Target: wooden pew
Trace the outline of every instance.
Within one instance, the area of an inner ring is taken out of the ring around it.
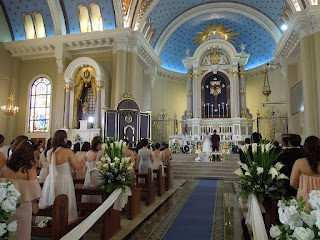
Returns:
[[[167,191],[171,189],[172,186],[169,186],[169,179],[171,175],[171,171],[168,170],[170,170],[169,166],[164,166],[165,178],[165,187]],[[171,167],[172,169],[172,166]]]
[[[129,196],[128,203],[126,207],[127,218],[131,220],[132,220],[136,217],[141,213],[141,188],[136,188],[138,187],[134,184],[132,184],[128,187],[130,187],[132,192],[132,196]]]
[[[136,176],[136,184],[138,188],[142,188],[142,196],[146,198],[146,205],[149,206],[155,202],[155,183],[153,180],[153,173],[151,168],[150,167],[147,174],[137,173]],[[144,183],[139,183],[139,179],[144,179]]]
[[[157,176],[155,177],[154,178],[158,195],[159,196],[161,197],[165,192],[165,176],[163,176],[163,172],[162,172],[163,167],[164,166],[160,165],[158,170],[153,169],[153,173],[156,173]]]
[[[125,209],[127,216],[128,219],[132,220],[141,213],[141,188],[137,188],[135,184],[131,184],[129,187],[131,188],[132,192],[132,196],[129,196],[128,201],[128,203]],[[84,180],[85,179],[78,178],[74,178],[73,180],[76,187],[77,188],[81,188],[78,186],[83,186]]]
[[[37,237],[50,238],[53,240],[58,240],[61,238],[80,223],[85,219],[81,217],[69,223],[68,222],[68,198],[66,194],[62,194],[57,196],[55,200],[53,205],[44,209],[40,209],[34,216],[52,217],[51,225],[41,229],[38,225],[32,226],[32,230],[31,233],[32,237]]]
[[[120,217],[121,213],[122,212],[114,210],[111,206],[104,214],[100,219],[102,223],[102,227],[100,237],[101,240],[109,240],[121,230],[120,222],[121,216]],[[77,203],[77,208],[79,212],[85,216],[87,216],[97,209],[101,204],[99,203],[82,203],[81,201],[82,195],[97,195],[102,197],[102,203],[106,200],[109,195],[106,191],[95,189],[97,188],[75,188]]]

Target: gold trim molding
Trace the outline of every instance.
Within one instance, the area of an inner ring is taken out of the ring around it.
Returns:
[[[97,91],[101,91],[103,89],[103,85],[96,85],[96,89]]]

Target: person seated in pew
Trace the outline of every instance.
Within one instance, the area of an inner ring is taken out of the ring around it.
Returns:
[[[71,173],[71,165],[75,170],[82,168],[86,161],[80,163],[76,161],[73,151],[68,148],[67,144],[67,133],[63,130],[56,131],[52,140],[52,149],[48,152],[49,174],[46,179],[43,186],[42,193],[42,197],[39,201],[39,208],[45,208],[49,206],[53,205],[55,198],[60,194],[66,194],[68,197],[69,206],[68,209],[68,221],[70,222],[78,218],[74,185]]]
[[[84,188],[95,188],[101,181],[99,172],[94,168],[96,168],[96,164],[104,155],[103,151],[101,151],[101,144],[100,137],[96,136],[92,139],[91,144],[91,148],[86,155],[86,164],[87,170],[84,183]],[[98,203],[102,203],[102,199],[101,196],[97,196],[83,195],[82,198],[81,202]]]
[[[148,140],[146,139],[142,139],[141,143],[142,147],[138,152],[139,160],[140,160],[139,169],[139,173],[147,174],[150,167],[153,172],[153,164],[154,160],[152,152],[148,147]],[[145,180],[141,179],[137,182],[141,183],[139,182],[143,183],[143,181]]]
[[[78,162],[81,162],[86,161],[86,155],[90,149],[90,143],[88,142],[84,142],[81,148],[81,151],[78,151],[75,155],[75,157]],[[84,179],[87,171],[87,168],[85,164],[81,169],[75,170],[75,174],[76,178],[80,178]]]
[[[39,167],[41,170],[40,169],[39,179],[39,183],[44,183],[45,180],[49,173],[49,165],[47,161],[47,154],[48,152],[51,148],[51,139],[52,138],[48,139],[46,149],[44,152],[42,152],[40,156]]]
[[[134,168],[135,172],[139,172],[139,168],[140,162],[138,153],[141,148],[142,148],[142,144],[141,141],[139,142],[138,143],[134,151],[135,164]]]
[[[160,151],[161,144],[157,143],[155,145],[155,151],[153,153],[154,162],[153,163],[153,169],[158,170],[159,170],[159,167],[162,166],[162,176],[164,176],[164,170],[162,158],[162,153],[164,153]],[[155,174],[154,174],[155,175],[154,177],[158,176]]]
[[[21,194],[20,198],[21,204],[10,220],[11,221],[17,220],[17,231],[14,236],[10,237],[10,240],[31,240],[32,209],[32,205],[31,201],[41,198],[41,189],[37,178],[36,163],[34,159],[34,146],[32,142],[25,139],[15,146],[15,149],[6,165],[2,170],[0,174],[1,182],[8,180],[13,183],[15,187]]]
[[[168,148],[169,148],[169,145],[167,144],[164,145],[165,150],[163,151],[162,152],[162,159],[164,166],[167,166],[168,170],[169,177],[168,181],[168,185],[170,189],[173,186],[174,182],[174,177],[173,173],[172,162],[171,162],[173,158],[172,153]]]

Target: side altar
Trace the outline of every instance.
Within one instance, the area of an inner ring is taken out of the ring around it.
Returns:
[[[199,46],[191,56],[191,49],[186,50],[187,56],[183,62],[188,71],[186,83],[187,83],[187,109],[185,119],[181,122],[185,130],[185,135],[172,135],[168,137],[171,144],[178,141],[182,146],[191,141],[201,141],[204,135],[208,134],[212,134],[215,129],[220,136],[221,143],[230,142],[237,144],[243,141],[253,133],[253,122],[252,117],[246,105],[246,77],[245,66],[247,63],[250,55],[245,53],[245,44],[238,46],[239,51],[230,43],[233,41],[218,31],[214,31],[205,38],[199,38],[198,42]]]

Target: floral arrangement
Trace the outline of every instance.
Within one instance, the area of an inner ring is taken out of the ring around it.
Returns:
[[[74,138],[74,142],[76,143],[80,143],[81,144],[83,139],[82,138],[80,134],[76,134]]]
[[[133,169],[134,163],[130,163],[130,157],[124,157],[125,142],[121,141],[115,141],[115,139],[112,141],[114,142],[106,141],[102,144],[102,149],[106,155],[99,160],[96,164],[96,169],[100,174],[101,182],[98,186],[98,188],[106,190],[109,193],[119,188],[125,191],[127,185],[132,184],[134,179],[134,174],[130,171]]]
[[[320,191],[313,190],[309,195],[309,203],[311,206],[311,211],[305,210],[306,201],[305,203],[302,196],[300,199],[294,198],[287,201],[283,199],[278,201],[278,208],[280,222],[284,225],[279,226],[275,226],[271,227],[270,232],[270,237],[281,240],[294,239],[301,240],[311,240],[320,239]]]
[[[174,154],[180,154],[181,152],[181,146],[179,142],[174,142],[170,147],[170,151]]]
[[[10,219],[20,205],[19,199],[20,195],[19,191],[17,190],[11,182],[3,182],[5,183],[0,183],[0,239],[4,240],[8,240],[10,236],[14,235],[14,234],[17,230],[17,220],[10,222]]]
[[[246,158],[244,163],[238,162],[241,167],[234,172],[239,176],[239,186],[242,190],[239,196],[241,197],[248,198],[251,194],[255,194],[259,203],[263,203],[266,196],[274,199],[282,197],[286,190],[283,187],[285,179],[289,178],[280,172],[281,168],[285,165],[275,162],[281,153],[277,154],[276,155],[271,143],[266,144],[252,144],[252,153],[249,152],[247,146],[242,146],[242,150]]]
[[[38,222],[38,226],[41,228],[44,228],[48,226],[49,225],[51,225],[52,219],[52,217],[44,217],[44,218],[39,224]]]

